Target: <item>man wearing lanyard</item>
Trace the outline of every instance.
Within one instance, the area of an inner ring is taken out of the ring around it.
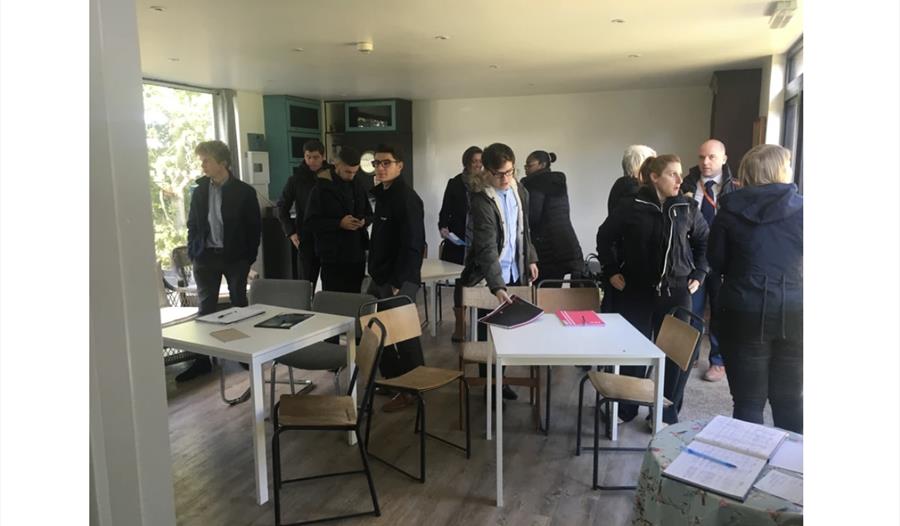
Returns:
[[[690,169],[682,184],[682,190],[687,197],[694,197],[705,220],[711,226],[716,213],[719,199],[724,195],[738,188],[727,162],[725,146],[721,141],[710,139],[701,144],[698,153],[698,165]],[[705,281],[693,296],[693,312],[703,317],[708,296],[711,314],[715,313],[719,290],[721,286],[721,275],[710,270]],[[703,375],[704,380],[714,382],[722,380],[725,376],[725,366],[718,347],[718,341],[714,333],[709,329],[710,350],[709,355],[710,368]]]

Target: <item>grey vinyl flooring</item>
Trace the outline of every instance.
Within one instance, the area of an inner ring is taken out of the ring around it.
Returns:
[[[578,382],[582,373],[574,367],[555,367],[553,376],[550,436],[537,431],[526,388],[518,388],[519,400],[504,405],[504,457],[505,507],[495,508],[495,443],[485,440],[485,405],[482,389],[472,388],[472,459],[466,460],[462,452],[430,439],[427,444],[427,483],[421,484],[379,463],[371,462],[382,515],[345,520],[338,524],[401,524],[460,525],[464,524],[551,525],[578,524],[617,525],[630,524],[634,494],[628,491],[606,492],[591,490],[591,454],[574,455]],[[219,400],[217,372],[180,385],[173,378],[187,366],[179,363],[166,369],[171,455],[177,522],[181,525],[274,525],[272,502],[256,505],[252,459],[251,424],[248,402],[231,408]],[[370,509],[371,504],[364,475],[357,475],[291,484],[283,492],[284,521],[289,522]],[[356,469],[361,465],[357,448],[348,446],[343,433],[314,431],[282,434],[282,459],[285,478]],[[413,434],[414,408],[390,415],[378,409],[388,398],[377,396],[372,435],[372,450],[414,472],[418,469],[418,436]],[[681,420],[731,414],[731,400],[726,381],[715,383],[702,381],[708,347],[705,341],[701,357],[687,386]],[[457,390],[453,386],[427,395],[428,431],[463,444],[465,435],[457,427]],[[427,333],[422,338],[427,365],[456,368],[457,350],[450,340],[453,325],[451,308],[444,302],[444,318],[434,339]],[[601,457],[600,469],[606,483],[629,483],[635,480],[641,463],[641,453],[620,453]],[[650,437],[642,411],[636,420],[620,426],[620,445],[645,445]],[[235,363],[225,363],[229,395],[234,396],[250,385],[247,373]],[[330,373],[300,372],[296,376],[315,380],[317,393],[333,393]],[[590,436],[592,420],[589,416],[583,424],[586,436]],[[525,368],[510,368],[506,374],[526,374]],[[271,426],[267,424],[267,439],[271,445]],[[279,385],[278,393],[288,392],[286,385]],[[286,379],[286,368],[280,367],[280,376]],[[765,419],[771,425],[769,409]]]

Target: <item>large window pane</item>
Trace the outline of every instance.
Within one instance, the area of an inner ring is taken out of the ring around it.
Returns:
[[[213,94],[151,84],[144,84],[144,106],[155,237],[155,248],[157,260],[167,269],[170,265],[170,255],[173,248],[187,244],[187,217],[189,202],[194,180],[201,175],[199,165],[193,152],[199,142],[216,138],[214,120]]]

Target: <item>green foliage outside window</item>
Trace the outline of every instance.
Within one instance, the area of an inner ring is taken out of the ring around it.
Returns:
[[[212,94],[171,88],[146,83],[143,87],[143,95],[155,240],[155,251],[157,260],[165,268],[170,267],[170,257],[172,249],[187,244],[187,214],[194,182],[201,174],[199,164],[193,151],[198,142],[215,139],[213,100]]]

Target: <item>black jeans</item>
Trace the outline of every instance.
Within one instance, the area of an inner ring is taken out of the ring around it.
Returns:
[[[425,363],[420,338],[416,337],[384,349],[379,367],[379,370],[384,378],[393,378],[406,373]],[[379,299],[384,299],[402,295],[408,296],[415,302],[419,285],[408,282],[404,282],[396,295],[393,293],[391,284],[380,285],[372,281],[367,292]],[[402,306],[405,302],[398,300],[396,306],[389,302],[379,306],[380,310],[386,310],[390,308]]]
[[[728,373],[728,381],[734,404],[733,418],[763,424],[763,412],[767,399],[771,404],[774,423],[776,427],[803,434],[803,348],[802,339],[769,339],[762,341],[748,341],[730,337],[727,333],[719,334],[719,343]]]
[[[228,285],[231,306],[243,307],[248,305],[246,288],[250,263],[245,259],[230,262],[226,262],[220,249],[207,248],[193,262],[193,272],[198,291],[198,296],[200,301],[199,314],[203,315],[215,312],[217,309],[221,280],[224,275]]]
[[[705,308],[708,300],[710,309],[711,317],[715,315],[718,310],[718,297],[722,282],[721,274],[710,271],[705,279],[704,283],[692,297],[692,305],[693,312],[702,318],[704,315]],[[714,324],[710,323],[708,327],[708,333],[710,345],[709,358],[709,362],[710,366],[717,365],[723,365],[723,359],[721,355],[717,335],[713,332]]]
[[[340,263],[323,263],[321,267],[322,289],[326,291],[346,292],[359,294],[361,291],[361,286],[365,272],[365,260],[360,262]]]
[[[687,280],[683,284],[679,282],[663,288],[660,295],[653,289],[639,289],[626,286],[616,299],[617,306],[621,315],[647,338],[653,341],[658,333],[665,315],[676,305],[691,310],[691,295],[687,289]],[[690,365],[687,371],[683,371],[668,357],[665,361],[664,384],[663,395],[674,404],[663,409],[663,421],[668,424],[678,423],[678,412],[682,406],[684,389],[690,374]],[[639,405],[619,403],[618,416],[625,421],[631,421],[637,414]],[[637,377],[646,377],[646,366],[621,366],[620,374]],[[691,359],[691,365],[696,360],[699,348],[698,344]]]
[[[298,279],[303,280],[307,280],[311,282],[314,290],[319,277],[321,265],[318,256],[315,254],[312,236],[310,235],[308,240],[302,241],[297,251],[298,263]]]

